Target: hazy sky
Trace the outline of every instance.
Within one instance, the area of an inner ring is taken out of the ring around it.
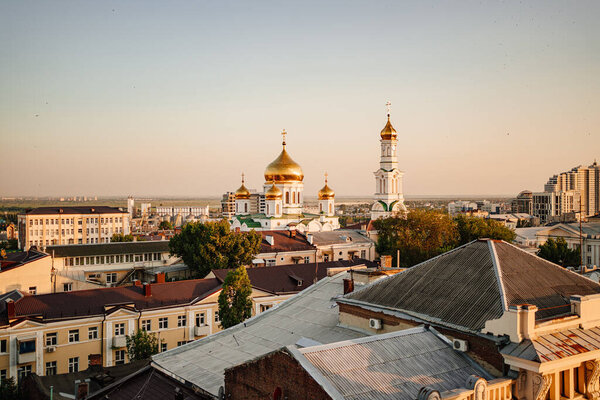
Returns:
[[[282,128],[288,131],[288,150],[305,171],[305,195],[313,195],[322,185],[322,173],[328,170],[332,187],[339,195],[371,195],[375,189],[373,174],[379,163],[379,132],[385,124],[385,101],[392,101],[392,121],[399,134],[400,166],[405,172],[404,191],[406,195],[485,194],[515,194],[524,189],[541,190],[548,176],[600,157],[600,1],[479,2],[335,1],[42,1],[0,1],[0,195],[152,195],[191,196],[214,195],[238,188],[241,171],[245,171],[249,188],[261,187],[264,167],[279,154]]]

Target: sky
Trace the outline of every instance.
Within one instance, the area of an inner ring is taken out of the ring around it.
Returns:
[[[379,133],[385,124],[386,102],[392,102],[392,122],[399,135],[399,166],[404,172],[404,195],[515,195],[523,189],[541,191],[549,176],[600,158],[600,1],[525,1],[238,1],[18,1],[0,0],[0,196],[58,196],[81,195],[116,196],[213,196],[238,188],[243,171],[249,188],[261,189],[264,169],[281,151],[281,131],[286,128],[289,154],[304,168],[305,196],[316,195],[327,170],[330,185],[340,196],[371,196],[375,190],[374,172],[379,168]]]

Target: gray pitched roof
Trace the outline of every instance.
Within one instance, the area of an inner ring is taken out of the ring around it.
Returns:
[[[365,236],[356,231],[352,230],[345,230],[326,231],[320,232],[316,232],[312,233],[313,237],[313,243],[317,246],[322,246],[340,244],[345,244],[349,241],[352,243],[373,243],[373,241]]]
[[[46,252],[51,255],[54,251],[54,257],[70,257],[100,255],[108,255],[127,254],[163,252],[169,252],[169,241],[165,240],[159,240],[155,241],[143,241],[121,242],[117,242],[97,244],[86,244],[56,245],[46,247]]]
[[[569,296],[577,294],[581,296],[600,292],[599,284],[502,241],[477,240],[415,266],[404,272],[374,283],[345,297],[340,302],[403,312],[422,320],[472,331],[482,331],[486,321],[500,318],[509,305],[534,304],[540,309],[536,315],[536,319],[545,319],[570,312]]]
[[[386,399],[413,400],[418,397],[419,390],[425,386],[441,392],[465,387],[468,378],[472,375],[483,377],[489,381],[492,377],[472,361],[463,353],[453,350],[447,339],[433,330],[418,327],[412,329],[301,349],[287,348],[291,353],[314,379],[324,388],[333,399]]]
[[[224,370],[248,361],[297,342],[304,337],[320,343],[328,343],[362,337],[362,333],[337,326],[338,320],[337,308],[332,298],[343,293],[342,279],[348,275],[345,271],[332,277],[326,277],[295,296],[273,308],[241,324],[166,352],[153,356],[153,365],[167,374],[217,396],[219,387],[224,385]]]

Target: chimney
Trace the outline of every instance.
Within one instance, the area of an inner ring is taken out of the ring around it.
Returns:
[[[102,355],[100,354],[90,354],[89,357],[89,365],[92,366],[102,366]]]
[[[9,322],[12,318],[13,319],[16,317],[15,312],[15,302],[11,299],[7,299],[6,302],[6,306]]]
[[[267,235],[266,234],[265,239],[269,244],[271,246],[275,245],[274,244],[274,237],[271,235]]]
[[[344,295],[350,293],[352,293],[354,290],[354,283],[353,279],[343,279],[343,293]]]
[[[380,268],[382,269],[387,268],[391,268],[392,266],[392,256],[390,255],[381,255],[380,258]]]
[[[143,292],[145,297],[150,297],[151,295],[151,284],[144,284],[143,287]]]
[[[156,283],[165,283],[166,279],[165,278],[165,273],[163,272],[161,272],[156,274]]]
[[[84,381],[79,380],[75,380],[75,399],[84,399],[88,396],[89,390],[89,379],[85,379]]]
[[[312,245],[313,243],[313,235],[309,233],[309,234],[306,235],[306,240],[307,238],[308,243]]]
[[[534,339],[538,336],[535,333],[535,317],[538,310],[537,306],[529,304],[523,304],[519,306],[521,312],[519,313],[520,321],[520,332],[519,332],[523,339]]]

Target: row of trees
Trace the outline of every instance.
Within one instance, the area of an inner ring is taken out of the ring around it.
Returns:
[[[393,264],[397,265],[397,255],[399,250],[401,267],[410,267],[478,238],[487,238],[511,241],[515,238],[515,233],[501,223],[495,220],[461,215],[453,218],[446,213],[434,210],[414,209],[404,217],[391,217],[374,221],[374,226],[378,233],[378,240],[376,244],[376,249],[379,254],[393,256]]]

